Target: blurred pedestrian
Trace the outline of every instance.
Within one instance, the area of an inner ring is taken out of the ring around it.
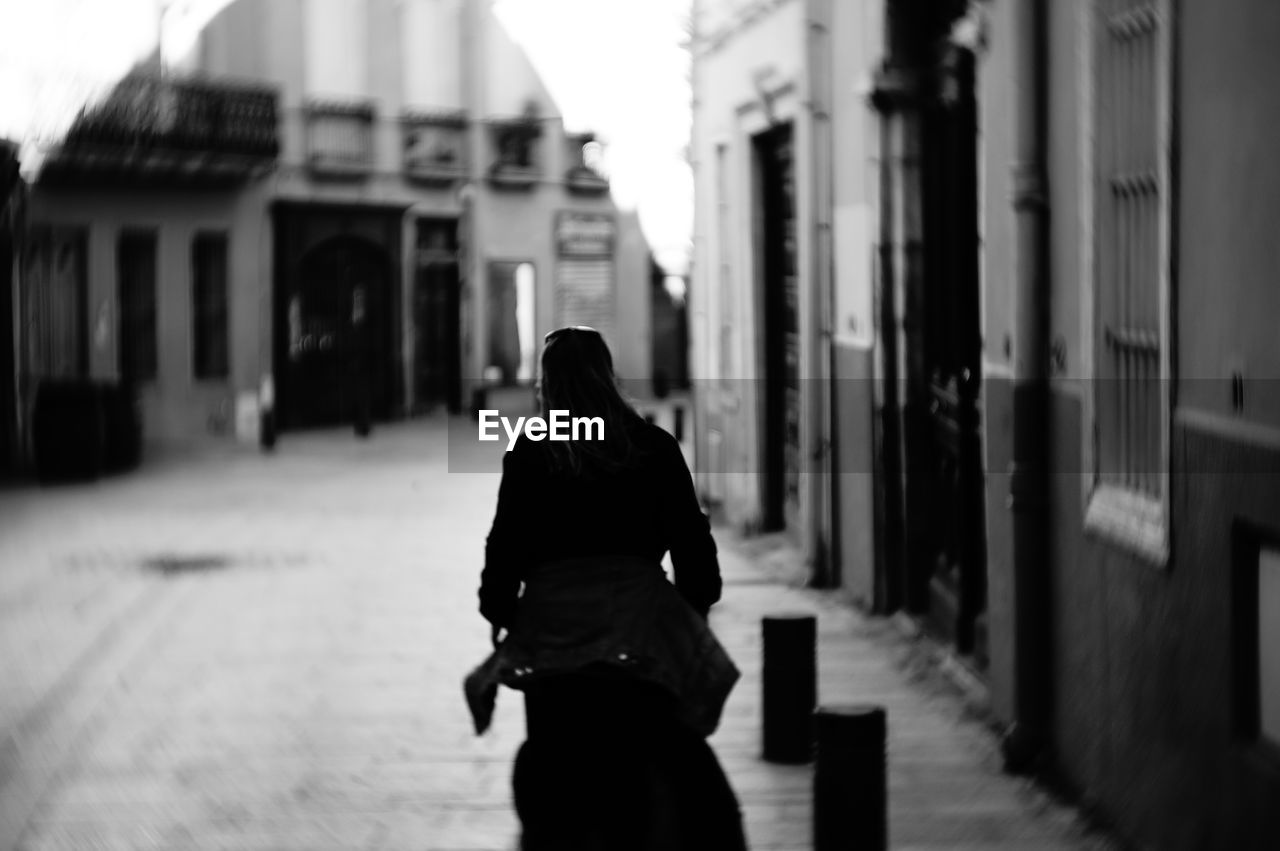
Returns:
[[[495,679],[524,692],[527,738],[516,759],[512,784],[524,851],[737,850],[746,848],[738,800],[705,737],[715,729],[726,699],[739,674],[705,622],[722,590],[716,548],[678,443],[664,431],[644,421],[620,394],[606,343],[595,329],[576,327],[551,332],[544,340],[540,394],[545,418],[553,409],[604,420],[603,439],[559,441],[519,439],[507,456],[481,578],[480,611],[492,626],[496,651],[486,665],[490,711]],[[674,581],[668,581],[661,561],[670,552]]]

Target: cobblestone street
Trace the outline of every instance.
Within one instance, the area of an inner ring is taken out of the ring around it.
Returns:
[[[475,610],[475,590],[496,490],[499,446],[486,473],[450,473],[444,423],[421,420],[378,430],[365,442],[344,431],[286,435],[273,456],[227,447],[152,458],[137,473],[88,485],[10,488],[0,497],[0,851],[70,849],[514,849],[518,830],[510,804],[510,760],[524,733],[520,696],[503,690],[492,731],[475,738],[460,690],[461,677],[487,651],[488,629]],[[787,553],[756,541],[743,544],[722,533],[725,600],[712,612],[712,624],[744,672],[713,742],[743,802],[754,849],[808,849],[811,767],[774,767],[759,761],[759,616],[776,609],[819,614],[821,701],[864,700],[887,706],[890,729],[890,834],[893,848],[1106,848],[1067,811],[1024,782],[1001,775],[993,738],[934,677],[913,675],[911,641],[889,622],[868,620],[826,594],[789,587],[776,565]]]

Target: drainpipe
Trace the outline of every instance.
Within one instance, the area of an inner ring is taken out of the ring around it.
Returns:
[[[1048,482],[1047,478],[1049,283],[1046,256],[1049,197],[1045,170],[1046,126],[1045,109],[1047,101],[1044,0],[1023,0],[1010,5],[1014,128],[1014,160],[1012,165],[1016,307],[1014,332],[1013,445],[1008,505],[1011,512],[1013,577],[1014,718],[1002,744],[1006,771],[1021,773],[1036,769],[1049,747],[1052,698],[1050,578],[1047,539]]]
[[[874,611],[889,614],[912,602],[906,575],[906,505],[904,441],[905,410],[904,399],[908,376],[904,334],[907,291],[919,275],[918,213],[921,190],[917,156],[921,80],[919,44],[924,36],[919,7],[913,0],[886,0],[884,26],[885,58],[875,73],[870,102],[879,115],[878,266],[875,300],[877,334],[876,399],[874,473],[877,484],[874,492],[876,569]]]
[[[815,362],[819,375],[817,403],[813,406],[816,427],[812,431],[817,443],[813,454],[817,472],[811,491],[813,506],[812,527],[815,544],[811,582],[815,587],[832,588],[839,586],[838,449],[835,385],[837,371],[834,324],[836,313],[833,267],[833,203],[834,165],[831,108],[831,0],[809,0],[806,24],[806,44],[812,162],[811,179],[814,245],[812,266],[816,296],[811,313],[817,332],[817,348]]]

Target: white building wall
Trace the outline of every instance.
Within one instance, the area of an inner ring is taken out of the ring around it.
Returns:
[[[316,98],[358,99],[370,96],[368,40],[369,24],[368,3],[364,0],[307,0],[304,18],[305,70],[305,90],[308,95]]]
[[[796,155],[798,262],[801,293],[809,287],[806,222],[808,190],[803,182],[806,136],[802,94],[804,87],[804,10],[801,2],[784,2],[743,24],[713,48],[706,45],[696,61],[694,134],[695,172],[695,262],[692,287],[694,352],[692,369],[700,396],[697,429],[704,456],[698,463],[698,485],[704,495],[719,503],[727,522],[750,530],[761,522],[762,496],[761,395],[759,391],[761,360],[759,298],[755,183],[757,175],[751,137],[769,128],[770,121],[792,122]],[[737,20],[723,4],[708,4],[699,20],[718,22]],[[725,205],[721,208],[717,200],[717,149],[723,149]],[[801,516],[787,518],[797,532],[804,525]],[[767,109],[762,101],[761,90],[772,95]],[[721,280],[722,260],[727,260],[727,280]],[[721,228],[720,215],[728,216]]]
[[[462,43],[462,0],[401,0],[400,48],[403,58],[403,97],[406,108],[422,110],[455,110],[464,108],[465,102],[461,78],[462,52],[468,47]]]
[[[611,198],[571,195],[562,184],[567,166],[564,133],[556,105],[527,56],[493,13],[489,0],[234,0],[204,29],[197,52],[203,73],[250,78],[280,87],[281,157],[266,189],[271,199],[326,204],[403,206],[406,211],[399,265],[403,292],[402,356],[406,364],[413,359],[411,313],[414,219],[419,216],[462,217],[461,185],[431,186],[407,181],[403,174],[401,111],[465,110],[476,126],[469,205],[477,247],[465,272],[463,301],[464,381],[481,377],[487,348],[486,275],[490,260],[529,260],[537,274],[537,337],[551,328],[557,263],[552,231],[559,210],[612,212]],[[375,108],[374,161],[369,173],[350,180],[317,180],[307,167],[306,104],[311,100],[371,100]],[[613,344],[619,373],[647,381],[651,371],[649,341],[636,336],[648,326],[648,259],[615,211],[620,228],[615,263],[617,326],[628,331]],[[486,177],[494,155],[487,121],[519,115],[531,100],[544,120],[539,145],[540,182],[527,189],[497,189]],[[645,321],[634,321],[636,309],[644,310]]]

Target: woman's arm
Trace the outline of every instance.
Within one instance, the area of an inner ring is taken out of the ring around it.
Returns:
[[[700,505],[691,475],[678,443],[669,435],[664,443],[664,486],[668,491],[664,500],[668,541],[676,587],[693,608],[705,617],[711,606],[720,599],[722,584],[715,543],[711,533],[709,522]]]
[[[527,550],[527,530],[523,521],[526,514],[527,474],[520,462],[516,449],[505,454],[496,512],[485,546],[485,561],[479,589],[480,612],[496,629],[507,627],[519,596],[520,582],[520,555]]]

